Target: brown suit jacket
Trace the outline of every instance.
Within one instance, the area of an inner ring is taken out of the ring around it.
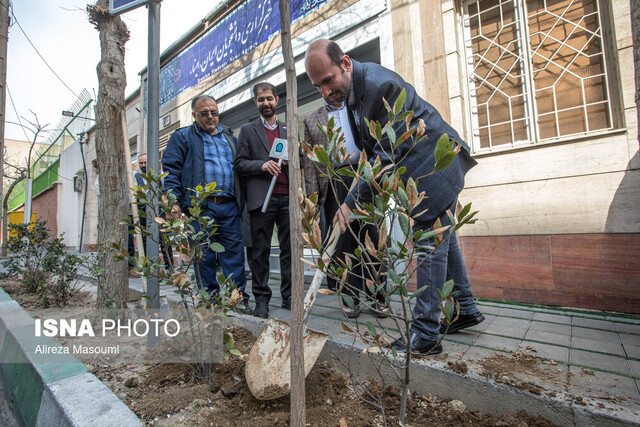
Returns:
[[[322,164],[314,162],[305,155],[303,158],[303,167],[306,193],[309,195],[315,192],[318,192],[318,205],[324,205],[329,187],[329,179],[326,175],[326,169]],[[303,120],[305,127],[305,141],[313,147],[315,145],[321,145],[326,148],[328,144],[328,140],[318,127],[318,123],[321,127],[326,127],[328,122],[328,112],[324,105],[306,114]]]

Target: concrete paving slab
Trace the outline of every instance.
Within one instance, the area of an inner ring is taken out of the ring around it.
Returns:
[[[624,346],[640,346],[640,335],[628,334],[624,333],[620,333],[619,336],[621,341]]]
[[[574,349],[572,348],[570,352],[570,357],[569,362],[573,365],[577,365],[581,367],[593,368],[610,372],[616,374],[631,375],[631,370],[626,359],[622,357],[607,355],[600,353]]]
[[[524,311],[520,311],[516,309],[512,308],[507,308],[488,306],[484,306],[486,307],[482,307],[481,312],[484,314],[491,314],[495,315],[499,317],[509,317],[515,319],[522,319],[529,320],[533,318],[534,314],[533,312]]]
[[[528,319],[515,318],[496,316],[489,328],[502,328],[523,329],[527,330],[532,322]],[[488,327],[485,331],[489,331]]]
[[[605,314],[605,319],[608,320],[618,323],[626,323],[632,325],[636,325],[640,328],[640,321],[637,317],[625,315],[624,316],[606,315]]]
[[[571,321],[570,316],[563,314],[558,314],[546,312],[535,312],[532,320],[536,321],[545,322],[550,322],[556,324],[563,324],[570,325]]]
[[[473,343],[480,335],[479,333],[470,332],[465,330],[464,332],[460,332],[455,334],[450,334],[446,335],[444,339],[447,341],[456,342],[462,344],[468,345]]]
[[[640,345],[623,345],[623,347],[625,351],[626,356],[630,358],[634,358],[640,360]]]
[[[632,323],[627,323],[626,321],[622,323],[619,322],[615,323],[615,325],[617,332],[622,333],[629,333],[633,334],[640,335],[640,324]]]
[[[496,316],[494,315],[489,314],[485,313],[481,313],[485,316],[485,320],[479,324],[469,328],[468,328],[464,330],[476,332],[481,332],[491,325],[496,318]]]
[[[482,335],[474,341],[474,345],[478,346],[487,347],[493,349],[508,351],[514,351],[518,350],[521,340],[512,338],[496,336],[486,335]]]
[[[621,344],[620,338],[614,327],[611,331],[607,331],[592,329],[579,326],[572,326],[571,336],[575,338],[586,338],[603,342],[615,344]]]
[[[558,334],[550,332],[530,329],[526,334],[524,338],[525,340],[541,342],[547,344],[563,346],[570,347],[572,338],[570,336],[562,334]]]
[[[442,344],[443,346],[443,354],[447,355],[447,360],[463,360],[465,354],[468,350],[470,348],[469,345],[443,340]]]
[[[504,326],[498,326],[494,324],[485,329],[484,333],[489,334],[520,339],[524,338],[527,332],[528,328],[520,328]]]
[[[629,360],[627,361],[630,367],[632,376],[640,380],[640,361],[636,360]]]
[[[636,411],[640,409],[637,403],[640,398],[640,394],[635,380],[631,378],[596,371],[592,371],[570,366],[569,386],[568,392],[576,396],[579,396],[593,404],[610,402],[614,398],[622,405]]]
[[[601,317],[597,318],[590,318],[581,316],[580,317],[576,316],[572,316],[571,321],[573,326],[581,326],[586,328],[599,329],[605,331],[616,331],[614,322],[609,321],[605,320]]]
[[[559,335],[571,336],[571,324],[561,324],[537,320],[531,322],[529,327],[529,331],[547,332]]]
[[[487,358],[497,354],[504,354],[504,352],[497,351],[491,349],[474,346],[469,346],[464,355],[463,360],[470,365],[477,365],[476,370],[480,371],[479,365],[481,361]]]
[[[558,362],[567,363],[569,362],[569,347],[564,347],[555,345],[545,344],[537,342],[530,342],[523,339],[523,345],[535,349],[535,352],[532,351],[532,354],[541,358]]]
[[[584,338],[576,337],[572,337],[571,342],[571,347],[575,349],[589,350],[602,353],[611,355],[615,355],[625,357],[625,352],[621,343],[613,343],[597,339]]]

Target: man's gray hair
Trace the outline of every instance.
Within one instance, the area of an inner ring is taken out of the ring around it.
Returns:
[[[200,95],[192,99],[191,106],[191,110],[194,111],[195,111],[195,106],[198,100],[205,98],[208,98],[212,100],[217,103],[217,101],[212,96],[208,95]]]

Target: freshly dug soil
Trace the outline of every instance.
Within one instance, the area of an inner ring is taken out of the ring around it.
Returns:
[[[289,426],[290,398],[286,397],[270,401],[260,401],[253,397],[244,378],[244,358],[232,358],[222,364],[214,364],[212,368],[212,390],[205,384],[195,383],[195,370],[191,365],[180,364],[110,367],[106,365],[89,365],[91,371],[121,397],[147,425],[178,426]],[[306,414],[308,426],[384,426],[380,410],[357,396],[346,376],[334,370],[325,362],[316,365],[306,379]],[[551,422],[543,418],[530,416],[523,411],[513,414],[498,416],[467,410],[462,402],[439,399],[437,397],[412,395],[408,404],[406,425],[481,426],[553,426]],[[400,391],[387,386],[385,404],[389,425],[399,425],[396,417],[400,403]],[[235,328],[232,332],[238,349],[244,354],[248,353],[255,339],[247,330]],[[373,395],[378,396],[381,388],[375,383],[369,383],[366,388]]]

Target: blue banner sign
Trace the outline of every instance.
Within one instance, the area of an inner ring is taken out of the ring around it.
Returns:
[[[280,29],[279,4],[278,0],[247,0],[162,68],[160,75],[160,105],[164,105],[181,93],[199,83],[279,33]],[[332,0],[291,0],[292,23],[302,18]]]

